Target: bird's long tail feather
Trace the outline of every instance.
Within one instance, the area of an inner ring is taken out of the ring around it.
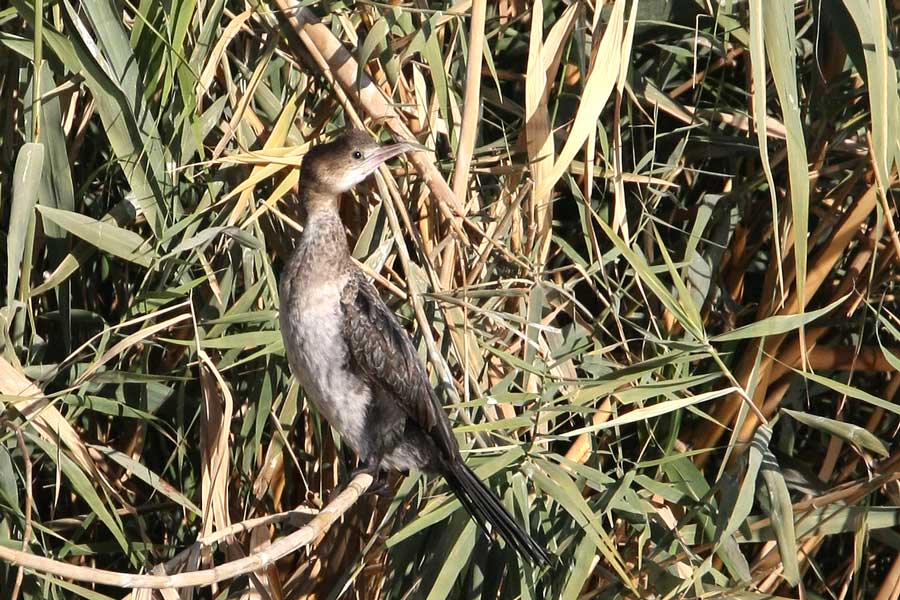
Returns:
[[[448,484],[465,508],[482,530],[489,535],[488,523],[513,547],[524,557],[536,565],[551,565],[551,555],[524,531],[503,506],[498,498],[474,473],[462,460],[456,460],[445,467],[443,474]]]

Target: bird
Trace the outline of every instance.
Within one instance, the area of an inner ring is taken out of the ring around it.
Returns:
[[[491,490],[465,463],[447,416],[410,337],[363,272],[352,262],[345,229],[339,214],[340,196],[368,178],[383,162],[417,148],[408,142],[381,145],[363,130],[351,128],[329,142],[316,145],[304,155],[300,167],[298,200],[305,223],[296,246],[283,268],[279,283],[279,322],[289,367],[310,401],[360,459],[361,471],[370,473],[377,481],[384,472],[395,470],[407,475],[411,469],[442,477],[481,530],[490,536],[488,524],[523,557],[536,566],[551,565],[551,554],[522,529]]]

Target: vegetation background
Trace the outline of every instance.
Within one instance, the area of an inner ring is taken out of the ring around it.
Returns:
[[[897,70],[898,3],[875,0],[658,0],[305,2],[234,0],[12,0],[0,9],[0,239],[4,246],[0,349],[0,595],[4,598],[768,598],[898,598],[900,594],[900,449],[897,182],[900,134]],[[347,482],[353,459],[291,381],[278,330],[276,281],[295,237],[297,165],[307,147],[355,123],[382,138],[412,138],[430,149],[383,171],[343,206],[355,255],[414,334],[471,462],[530,531],[561,559],[561,567],[541,577],[504,545],[483,538],[439,481],[397,479],[395,498],[362,497],[326,534],[253,575],[213,571],[214,586],[132,591],[122,573],[200,570],[260,552],[304,522]],[[57,560],[22,570],[23,556]],[[272,516],[253,529],[232,524]]]

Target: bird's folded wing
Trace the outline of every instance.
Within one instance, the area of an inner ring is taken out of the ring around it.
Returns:
[[[341,300],[344,315],[343,332],[351,358],[364,376],[370,381],[394,396],[408,417],[432,437],[446,456],[452,456],[458,451],[450,426],[435,392],[431,386],[419,357],[408,334],[381,299],[376,290],[361,272],[355,272],[344,289]]]

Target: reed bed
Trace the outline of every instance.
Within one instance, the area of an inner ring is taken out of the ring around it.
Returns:
[[[897,169],[900,152],[897,3],[857,0],[807,2],[644,0],[257,2],[222,0],[154,2],[10,0],[0,19],[0,242],[5,243],[0,331],[0,597],[22,599],[610,598],[868,598],[900,598],[900,451]],[[348,483],[355,459],[292,382],[277,325],[278,276],[303,224],[294,199],[304,151],[352,125],[383,139],[412,139],[424,149],[381,171],[342,205],[353,254],[415,338],[470,463],[560,564],[543,574],[480,534],[442,483],[415,475],[392,479],[393,497],[364,496],[367,475]]]

